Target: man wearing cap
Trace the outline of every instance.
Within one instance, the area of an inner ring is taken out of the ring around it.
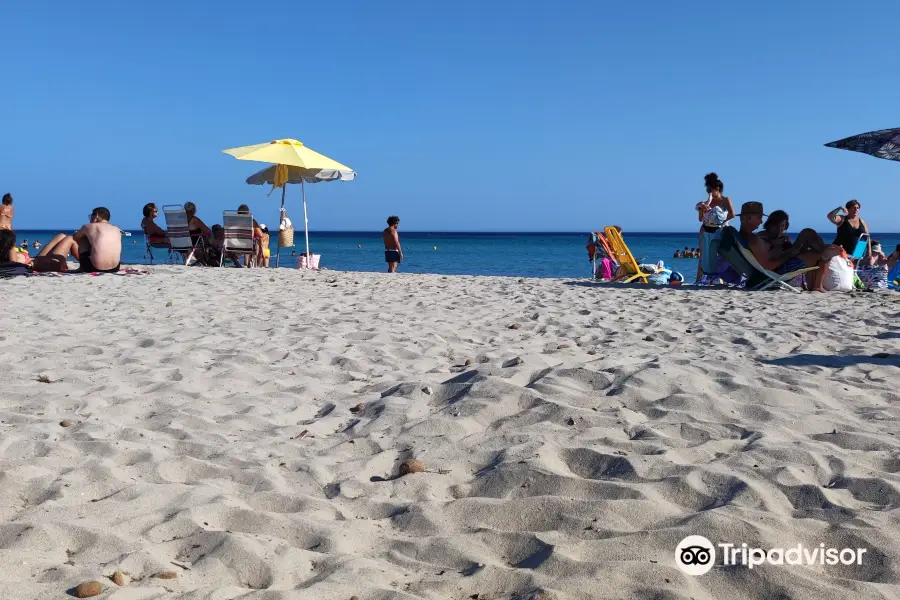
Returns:
[[[762,203],[752,201],[743,203],[740,214],[740,232],[748,247],[761,266],[780,274],[789,273],[806,267],[820,266],[839,253],[839,249],[828,246],[817,232],[808,228],[801,231],[794,243],[786,248],[771,244],[753,232],[761,226],[765,215]],[[809,273],[807,284],[810,290],[826,291],[820,287],[824,281],[822,268]]]

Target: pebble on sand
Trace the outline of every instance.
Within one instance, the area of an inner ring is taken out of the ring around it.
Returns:
[[[433,390],[430,386],[426,386],[421,390],[427,395],[431,395],[433,394]]]
[[[513,323],[509,325],[508,324],[508,329],[512,329],[515,330],[520,328],[520,325],[517,323]]]
[[[365,403],[361,402],[353,407],[349,409],[352,414],[356,414],[363,411],[365,408]]]
[[[178,573],[173,571],[162,571],[157,573],[156,573],[151,576],[152,578],[163,579],[174,579],[178,577]]]
[[[130,577],[121,571],[117,570],[113,574],[110,578],[116,585],[120,587],[124,587],[128,585],[130,581]]]
[[[70,427],[74,425],[73,421],[66,419],[67,420],[63,420],[58,424],[62,427],[66,428]]]
[[[471,359],[467,359],[464,363],[465,366],[469,366],[473,364],[472,360]]]
[[[170,301],[166,303],[166,307],[172,307],[174,306],[174,302],[172,301]]]
[[[75,597],[80,598],[88,598],[100,595],[104,589],[99,581],[88,581],[80,584],[75,588],[74,593]]]
[[[400,476],[404,476],[408,474],[425,472],[425,464],[418,460],[410,459],[402,462],[399,467],[398,471]]]

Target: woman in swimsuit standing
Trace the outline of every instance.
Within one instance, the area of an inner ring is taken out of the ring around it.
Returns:
[[[704,232],[714,234],[728,221],[735,217],[735,212],[731,199],[723,195],[724,185],[715,172],[707,174],[704,178],[705,186],[708,196],[707,201],[698,203],[695,208],[698,214],[698,219],[701,223],[699,234],[700,248],[696,256],[701,259],[698,265],[697,282],[701,282],[703,275]]]
[[[852,255],[862,234],[869,234],[868,226],[859,215],[861,204],[855,199],[847,202],[845,207],[839,207],[828,213],[827,218],[838,227],[836,236],[833,243],[844,248],[848,255]],[[871,254],[871,238],[867,245],[866,254]]]

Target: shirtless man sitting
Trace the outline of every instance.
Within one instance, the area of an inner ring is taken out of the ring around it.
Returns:
[[[0,204],[0,230],[12,230],[12,220],[14,216],[13,199],[10,193],[6,193],[2,198],[2,204]]]
[[[762,224],[764,215],[762,202],[747,202],[742,205],[740,216],[740,232],[748,247],[761,266],[779,274],[786,274],[806,267],[819,266],[818,270],[807,273],[807,288],[814,291],[823,291],[824,273],[823,265],[840,252],[840,248],[828,246],[818,233],[808,228],[801,231],[796,240],[790,244],[774,243],[765,239],[753,232]],[[784,222],[776,224],[771,229],[779,231],[783,237],[787,224],[787,214],[777,210],[773,217],[779,212],[784,215]]]
[[[38,271],[66,271],[66,258],[70,255],[79,262],[79,272],[90,273],[113,273],[119,271],[121,252],[121,230],[109,223],[110,213],[107,208],[99,207],[91,212],[90,223],[83,226],[72,236],[58,234],[55,238],[45,245],[39,256],[34,259],[34,269]]]

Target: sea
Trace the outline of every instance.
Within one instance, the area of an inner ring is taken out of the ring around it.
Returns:
[[[457,275],[506,276],[556,278],[586,278],[592,275],[586,247],[590,237],[588,232],[557,233],[405,232],[401,230],[400,236],[405,258],[400,267],[400,272]],[[335,271],[386,271],[381,231],[373,232],[310,232],[311,253],[321,255],[320,266]],[[638,262],[655,263],[661,260],[672,269],[685,275],[686,281],[693,281],[696,275],[698,259],[673,259],[674,250],[698,247],[698,233],[650,233],[632,232],[625,230],[624,237]],[[138,230],[123,238],[123,264],[150,264],[143,233]],[[297,255],[305,251],[302,231],[296,233],[294,248],[281,248],[280,267],[297,268]],[[20,244],[27,238],[31,255],[37,254],[30,246],[36,240],[44,244],[58,232],[39,230],[21,230],[16,232]],[[889,254],[900,242],[900,233],[872,234],[872,239],[880,241],[885,252]],[[154,264],[166,263],[169,259],[165,250],[154,249]],[[271,235],[271,266],[276,265],[277,235]],[[826,241],[833,239],[833,233],[821,232]]]

